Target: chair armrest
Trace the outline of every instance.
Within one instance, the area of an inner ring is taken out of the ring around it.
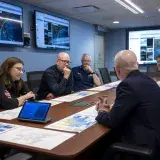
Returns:
[[[111,145],[111,147],[112,149],[117,151],[119,152],[123,152],[135,155],[139,155],[144,156],[151,157],[153,153],[153,150],[148,148],[143,147],[130,144],[122,143],[115,143]]]

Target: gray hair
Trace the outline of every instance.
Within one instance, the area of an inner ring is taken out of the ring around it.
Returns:
[[[87,56],[90,57],[91,60],[91,56],[86,53],[85,52],[82,56],[81,60],[85,59],[83,58]]]

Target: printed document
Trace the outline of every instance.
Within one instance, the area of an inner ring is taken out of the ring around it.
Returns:
[[[70,94],[66,96],[63,96],[55,99],[53,100],[64,102],[69,102],[83,98],[97,93],[99,92],[84,91],[81,91],[73,94]]]
[[[62,103],[62,102],[54,100],[55,99],[50,100],[42,100],[38,102],[51,103],[51,106],[54,106],[59,104]]]
[[[11,120],[17,118],[20,112],[22,107],[19,107],[11,110],[7,110],[0,112],[0,119]]]
[[[19,126],[17,125],[5,123],[0,122],[0,134],[4,133],[13,129],[17,128]]]
[[[1,134],[0,135],[0,140],[2,141],[14,143],[28,146],[32,147],[36,147],[38,148],[50,150],[59,145],[70,138],[74,136],[76,134],[70,133],[61,132],[57,131],[54,131],[43,129],[36,128],[23,126],[18,126],[20,127],[7,131],[9,132],[5,132]],[[8,125],[10,125],[9,123]]]
[[[72,115],[61,120],[51,124],[45,127],[45,128],[61,130],[75,132],[81,132],[86,129],[90,127],[95,124],[96,124],[96,120],[95,119],[97,115],[97,110],[96,112],[95,106],[93,106],[87,109]]]
[[[104,91],[112,88],[116,88],[121,81],[116,81],[114,82],[113,82],[106,84],[96,87],[89,89],[87,90],[92,91]]]

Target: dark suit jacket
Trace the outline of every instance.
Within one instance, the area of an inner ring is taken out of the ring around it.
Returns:
[[[137,70],[130,73],[118,86],[116,92],[116,98],[113,107],[109,113],[105,112],[100,112],[96,119],[99,123],[103,124],[111,128],[117,128],[122,125],[125,126],[123,130],[122,137],[122,141],[133,144],[140,145],[148,147],[154,147],[156,142],[160,147],[160,97],[159,99],[160,93],[160,89],[156,83],[151,78],[146,76],[142,74]]]
[[[53,65],[44,71],[43,75],[41,80],[40,87],[37,93],[38,95],[38,99],[45,99],[48,94],[51,93],[55,96],[59,96],[67,94],[70,94],[72,91],[73,87],[72,76],[72,72],[68,80],[64,78],[64,74],[60,71],[58,70],[56,65]]]

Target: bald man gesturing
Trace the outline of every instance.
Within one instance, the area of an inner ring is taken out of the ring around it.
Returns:
[[[39,90],[37,93],[38,95],[38,99],[44,99],[49,97],[50,98],[54,98],[55,96],[59,96],[69,94],[72,92],[72,84],[73,86],[71,71],[69,68],[70,58],[68,54],[64,52],[62,52],[58,54],[56,62],[56,65],[54,65],[45,70],[43,74]]]
[[[116,92],[116,98],[113,106],[111,108],[107,101],[107,97],[101,97],[96,107],[97,107],[98,115],[96,119],[99,123],[103,124],[112,129],[122,126],[125,128],[121,127],[122,131],[122,135],[119,140],[120,141],[150,148],[155,148],[157,149],[160,144],[160,99],[159,97],[160,93],[160,89],[154,80],[151,78],[142,74],[138,69],[137,57],[132,51],[124,50],[117,53],[114,60],[115,66],[115,70],[119,79],[123,81],[117,86]],[[120,135],[120,132],[117,133]]]

